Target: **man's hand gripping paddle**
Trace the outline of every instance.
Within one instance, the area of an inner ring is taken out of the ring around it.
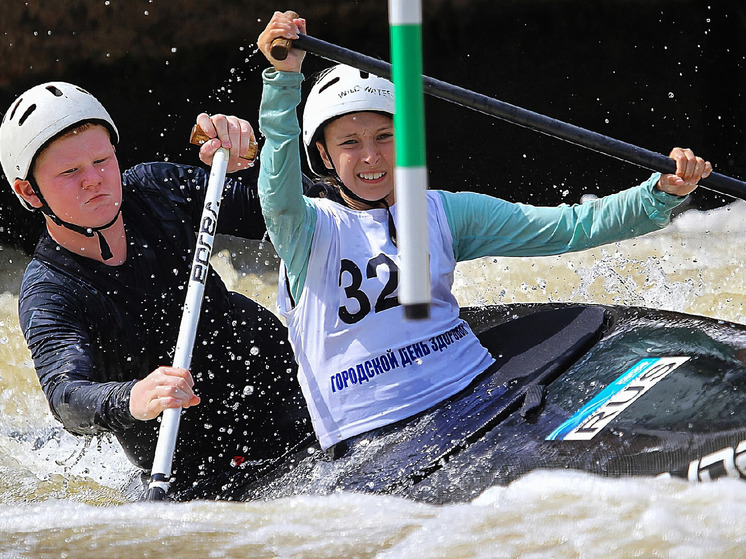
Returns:
[[[213,244],[229,158],[229,150],[219,147],[213,158],[191,270],[173,362],[173,366],[186,369],[190,368],[196,333]],[[146,501],[158,501],[166,499],[170,481],[172,464],[177,440],[181,409],[164,409],[162,417],[149,486],[145,496]],[[196,125],[190,138],[190,142],[198,146],[211,139]],[[256,144],[252,143],[249,153],[241,158],[253,160],[256,154]]]

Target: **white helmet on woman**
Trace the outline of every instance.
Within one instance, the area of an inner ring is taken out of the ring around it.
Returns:
[[[303,137],[309,166],[313,172],[320,176],[329,174],[316,148],[315,144],[320,137],[325,125],[332,120],[349,113],[368,111],[385,113],[394,117],[394,86],[391,81],[345,65],[336,65],[322,72],[317,79],[308,96],[303,115]]]
[[[100,121],[109,131],[112,143],[116,144],[118,140],[118,131],[110,116],[101,103],[92,95],[81,88],[65,82],[48,82],[31,88],[16,99],[5,115],[0,126],[0,161],[4,173],[9,183],[13,186],[15,179],[27,180],[33,162],[40,149],[58,134],[80,123],[88,121]],[[19,196],[22,203],[27,209],[33,209]]]

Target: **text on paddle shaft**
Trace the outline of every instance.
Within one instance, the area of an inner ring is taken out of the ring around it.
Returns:
[[[205,206],[205,211],[203,214],[195,250],[195,255],[192,272],[192,280],[204,284],[206,280],[209,266],[209,261],[212,250],[212,243],[216,231],[218,214],[216,209],[213,208],[211,203],[208,202]]]
[[[364,361],[336,374],[332,374],[330,378],[330,385],[332,393],[344,390],[371,380],[377,376],[396,369],[403,369],[410,365],[421,363],[421,360],[446,350],[453,344],[466,336],[469,332],[467,325],[464,321],[446,332],[430,338],[426,341],[417,342],[397,349],[389,350],[384,354]]]
[[[363,273],[355,262],[342,258],[339,277],[339,286],[344,288],[345,294],[350,303],[354,300],[357,304],[347,304],[339,308],[338,315],[341,320],[347,324],[353,324],[363,319],[371,310],[371,302],[366,293],[361,289],[363,282]],[[365,278],[370,279],[377,278],[381,266],[388,271],[388,278],[377,298],[373,309],[375,314],[400,305],[396,293],[398,287],[399,273],[398,267],[392,258],[382,253],[369,260],[366,267]]]

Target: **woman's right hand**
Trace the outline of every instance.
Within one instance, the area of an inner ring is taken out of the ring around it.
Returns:
[[[276,11],[265,29],[258,37],[257,44],[259,48],[276,70],[290,72],[300,72],[305,54],[305,51],[294,48],[290,50],[286,59],[281,61],[272,57],[271,50],[273,41],[278,38],[293,40],[298,38],[300,33],[306,34],[306,21],[293,11],[287,11],[283,13]]]
[[[200,399],[193,391],[194,382],[189,371],[182,368],[161,366],[134,385],[130,394],[130,412],[134,418],[144,421],[150,420],[155,418],[167,408],[187,408],[200,403]]]

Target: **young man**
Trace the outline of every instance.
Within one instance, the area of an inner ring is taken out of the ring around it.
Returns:
[[[152,464],[161,411],[168,408],[190,408],[182,414],[171,495],[177,498],[218,498],[225,482],[238,467],[250,465],[257,472],[304,440],[310,429],[295,377],[295,366],[284,326],[269,312],[244,296],[228,291],[217,274],[209,272],[190,372],[171,367],[209,174],[205,168],[166,163],[143,163],[121,174],[114,147],[119,140],[117,128],[107,111],[89,92],[64,82],[40,84],[19,96],[6,113],[0,128],[0,153],[4,174],[25,208],[42,212],[47,226],[24,276],[19,299],[19,318],[52,414],[73,434],[90,435],[109,432],[117,437],[129,459],[146,473]],[[252,174],[227,179],[217,232],[258,240],[265,232]],[[219,146],[230,148],[229,173],[245,170],[251,165],[238,156],[247,152],[254,135],[249,123],[236,117],[200,115],[197,121],[211,139],[200,149],[200,157],[208,165]]]

